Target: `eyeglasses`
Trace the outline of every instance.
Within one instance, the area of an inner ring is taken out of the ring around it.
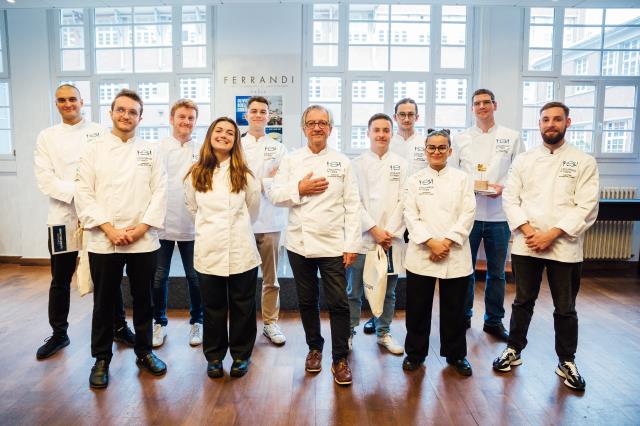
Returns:
[[[441,145],[437,146],[433,145],[426,145],[426,152],[432,154],[436,152],[436,150],[440,153],[444,153],[448,151],[449,147],[448,145]]]
[[[396,114],[397,116],[398,117],[402,119],[413,119],[417,116],[416,115],[415,113],[409,113],[401,112]]]
[[[305,122],[305,128],[309,129],[313,129],[317,126],[321,129],[325,129],[329,127],[329,122],[321,120],[319,121],[309,121]]]
[[[121,107],[119,107],[112,111],[120,115],[128,115],[135,118],[139,116],[139,112],[135,109],[131,109],[127,110],[128,109]]]
[[[473,104],[474,107],[484,106],[488,106],[493,104],[495,102],[492,100],[482,100],[480,101],[474,101]]]

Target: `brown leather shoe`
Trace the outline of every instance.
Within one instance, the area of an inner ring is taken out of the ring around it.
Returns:
[[[320,372],[322,368],[321,364],[322,360],[322,353],[317,350],[310,350],[306,358],[305,365],[305,370],[309,372],[315,373]]]
[[[352,374],[346,358],[343,358],[332,364],[332,372],[334,376],[334,380],[337,384],[342,385],[351,385],[352,381]]]

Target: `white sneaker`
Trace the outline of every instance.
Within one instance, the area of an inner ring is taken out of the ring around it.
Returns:
[[[263,330],[263,335],[270,339],[272,343],[279,346],[284,345],[286,341],[286,338],[280,328],[276,323],[271,323],[273,324],[268,324],[264,325]]]
[[[167,335],[166,326],[163,326],[159,324],[155,324],[153,330],[153,335],[152,346],[155,348],[162,346]]]
[[[191,327],[189,335],[189,344],[192,346],[197,346],[201,344],[203,339],[202,336],[202,324],[198,323],[193,323]]]
[[[391,334],[387,333],[382,336],[377,338],[377,343],[382,346],[386,348],[390,353],[397,355],[402,355],[404,352],[404,348],[394,340]]]

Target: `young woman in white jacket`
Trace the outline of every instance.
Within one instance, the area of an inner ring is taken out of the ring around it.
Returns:
[[[472,179],[464,172],[447,166],[447,158],[452,154],[449,130],[430,131],[425,142],[425,150],[428,166],[408,178],[404,203],[404,214],[410,240],[405,260],[407,274],[406,335],[405,346],[406,357],[403,363],[403,369],[411,371],[419,368],[427,356],[431,324],[431,318],[435,283],[439,279],[441,355],[463,376],[472,375],[472,369],[466,358],[466,345],[464,308],[469,276],[473,271],[468,237],[473,226],[475,214],[475,199]]]
[[[244,159],[241,146],[239,129],[233,119],[221,117],[213,122],[207,132],[199,158],[185,178],[186,204],[195,221],[194,267],[198,274],[204,308],[203,351],[208,363],[207,370],[208,377],[217,378],[223,376],[223,360],[228,349],[233,359],[230,376],[240,377],[246,374],[256,337],[256,305],[255,298],[257,279],[257,268],[260,263],[252,228],[259,212],[261,187],[259,182],[253,177]],[[229,312],[229,326],[227,330],[227,312]]]

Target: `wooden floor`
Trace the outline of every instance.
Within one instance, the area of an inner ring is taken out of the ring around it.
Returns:
[[[355,384],[345,388],[334,385],[330,371],[330,344],[326,345],[322,372],[317,375],[305,374],[303,366],[307,349],[297,312],[285,312],[280,323],[289,340],[282,349],[269,345],[263,336],[258,336],[249,374],[242,379],[208,379],[205,373],[206,364],[200,348],[188,347],[188,317],[185,312],[170,312],[169,334],[164,346],[156,352],[168,365],[168,375],[158,379],[137,369],[132,349],[116,347],[110,369],[111,381],[107,390],[91,391],[87,383],[92,361],[89,342],[92,300],[88,297],[79,298],[74,289],[70,318],[70,346],[46,361],[36,361],[35,351],[50,331],[47,322],[48,268],[0,264],[0,353],[0,425],[86,425],[185,424],[309,425],[342,424],[346,425],[503,424],[606,424],[611,425],[640,424],[640,400],[638,396],[640,344],[640,277],[611,271],[612,277],[584,278],[578,301],[580,336],[577,363],[588,384],[584,395],[567,389],[554,373],[556,359],[553,347],[552,305],[547,287],[541,293],[529,334],[530,344],[523,353],[524,364],[504,376],[491,371],[491,362],[504,346],[481,331],[482,317],[476,316],[467,335],[470,361],[475,371],[471,378],[460,378],[439,356],[438,311],[435,307],[431,350],[424,370],[406,374],[401,368],[402,358],[381,351],[373,336],[357,333],[351,358]],[[391,330],[401,342],[404,338],[404,312],[398,312]],[[329,344],[328,317],[323,316],[324,336]],[[507,302],[513,301],[514,285],[508,285]],[[482,302],[476,304],[476,311],[482,311]],[[231,363],[227,357],[225,367],[227,373]]]

